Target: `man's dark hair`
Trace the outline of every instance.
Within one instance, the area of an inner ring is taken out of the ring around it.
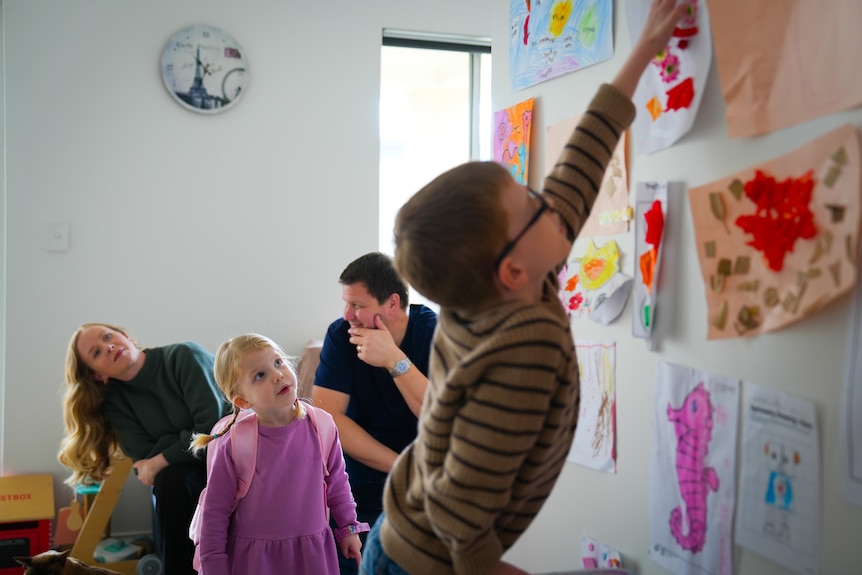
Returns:
[[[347,266],[342,273],[339,280],[342,285],[351,285],[359,283],[365,284],[368,293],[381,304],[385,302],[391,294],[395,293],[399,295],[401,309],[406,309],[408,305],[408,292],[407,285],[395,269],[392,259],[387,255],[380,252],[371,252],[356,259]]]

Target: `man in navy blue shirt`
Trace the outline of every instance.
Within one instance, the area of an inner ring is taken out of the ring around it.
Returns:
[[[424,305],[408,305],[407,286],[396,271],[390,257],[377,251],[362,256],[348,265],[340,276],[344,305],[343,316],[330,324],[321,351],[312,394],[314,405],[321,407],[332,415],[338,429],[351,486],[357,506],[358,521],[373,524],[382,511],[382,492],[386,478],[398,454],[417,436],[417,419],[428,382],[427,376],[431,342],[437,322],[436,313]],[[356,563],[339,556],[342,575],[357,573]]]

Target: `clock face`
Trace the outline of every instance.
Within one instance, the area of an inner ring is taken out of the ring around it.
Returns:
[[[248,67],[244,51],[230,35],[215,27],[200,25],[194,25],[177,32],[166,44],[162,54],[161,67],[162,78],[169,93],[181,106],[193,111],[206,114],[219,113],[237,104],[247,89],[248,81]]]

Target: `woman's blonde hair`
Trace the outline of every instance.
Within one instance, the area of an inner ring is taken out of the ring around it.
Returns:
[[[122,328],[107,323],[84,323],[74,333],[67,349],[65,375],[66,380],[63,412],[66,435],[62,441],[58,456],[59,461],[73,472],[64,482],[72,486],[101,481],[108,475],[112,464],[123,457],[119,439],[102,409],[107,384],[96,379],[95,374],[78,355],[77,342],[82,331],[93,326],[105,327],[129,337]],[[138,345],[130,337],[131,343]]]
[[[243,357],[250,352],[271,348],[279,354],[293,374],[297,385],[298,381],[295,358],[287,355],[277,343],[267,337],[254,333],[250,333],[237,336],[222,343],[215,354],[214,369],[214,374],[217,386],[233,407],[233,416],[222,429],[213,434],[195,433],[192,438],[190,449],[193,453],[198,453],[212,441],[226,433],[236,421],[240,412],[234,401],[239,395],[239,382],[242,375],[240,371]],[[297,419],[303,417],[305,413],[300,401],[295,402],[295,415]]]

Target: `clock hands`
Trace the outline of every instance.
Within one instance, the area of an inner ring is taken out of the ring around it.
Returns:
[[[198,65],[201,66],[204,75],[208,75],[206,74],[212,75],[212,73],[209,69],[211,64],[206,64],[206,65],[196,56],[195,55],[195,60]]]

